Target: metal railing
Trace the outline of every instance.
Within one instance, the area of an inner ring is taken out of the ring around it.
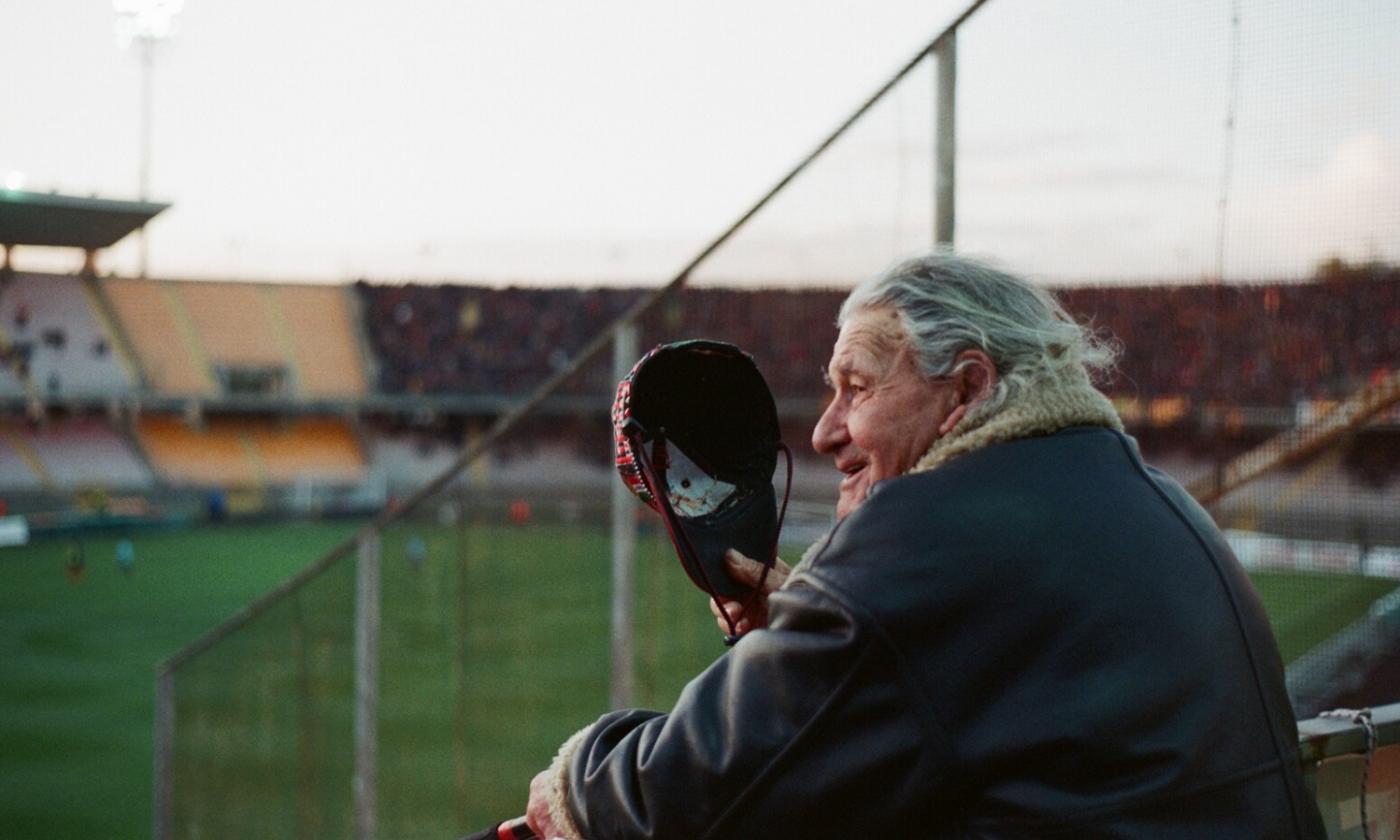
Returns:
[[[1316,797],[1329,838],[1375,838],[1400,836],[1400,702],[1366,710],[1337,710],[1299,723],[1299,754],[1307,784]]]

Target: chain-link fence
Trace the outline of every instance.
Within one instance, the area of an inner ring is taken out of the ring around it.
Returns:
[[[1386,645],[1395,623],[1398,422],[1381,395],[1365,420],[1335,422],[1367,387],[1393,394],[1400,326],[1400,206],[1400,12],[1392,4],[1112,3],[977,2],[672,279],[658,290],[364,289],[365,333],[381,367],[380,391],[416,395],[456,417],[453,441],[464,447],[442,473],[318,564],[160,667],[157,686],[156,836],[444,837],[522,810],[526,783],[570,733],[607,708],[616,692],[611,620],[614,540],[606,411],[617,372],[601,361],[617,318],[640,325],[643,345],[704,334],[750,348],[776,390],[789,444],[800,452],[823,395],[818,372],[832,341],[838,291],[906,253],[952,237],[961,250],[989,254],[1063,290],[1070,310],[1118,336],[1126,350],[1117,380],[1106,384],[1147,455],[1206,496],[1262,591],[1305,705],[1353,680],[1385,691]],[[641,516],[628,618],[632,703],[662,707],[723,647],[702,598],[679,573],[659,525]],[[799,493],[808,511],[785,552],[790,556],[829,519],[829,468],[798,460]],[[627,499],[622,521],[642,510]]]

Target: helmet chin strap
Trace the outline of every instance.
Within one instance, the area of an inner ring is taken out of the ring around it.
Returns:
[[[633,451],[637,453],[641,474],[651,494],[658,502],[669,538],[683,561],[683,568],[697,570],[699,579],[692,575],[692,580],[709,595],[730,631],[724,639],[726,646],[733,646],[740,638],[735,622],[717,592],[689,537],[683,528],[671,502],[665,477],[670,465],[664,426],[652,435],[634,419],[629,419],[623,430],[632,442]],[[761,559],[763,570],[757,585],[744,602],[742,610],[747,611],[762,593],[766,579],[776,560],[779,536],[791,489],[792,475],[792,456],[787,446],[779,441],[778,446],[785,456],[787,465],[786,484],[771,548],[766,557]],[[649,437],[652,444],[650,457],[645,446]]]

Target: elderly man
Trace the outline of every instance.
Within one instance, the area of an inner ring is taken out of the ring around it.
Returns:
[[[686,687],[672,712],[613,712],[571,738],[531,787],[529,823],[543,837],[653,838],[992,837],[1291,838],[1324,836],[1315,806],[1299,777],[1295,728],[1275,642],[1251,584],[1205,512],[1172,480],[1144,464],[1110,404],[1091,384],[1090,374],[1112,364],[1112,352],[1071,320],[1049,295],[1013,276],[969,259],[936,254],[911,260],[855,288],[840,310],[840,332],[827,371],[832,399],[813,432],[813,446],[842,472],[836,525],[771,592],[739,619],[743,640]],[[752,560],[729,558],[736,578],[757,581]]]

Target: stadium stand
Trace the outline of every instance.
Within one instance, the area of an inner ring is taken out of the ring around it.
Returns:
[[[636,300],[636,290],[522,289],[488,289],[459,286],[374,286],[357,284],[364,306],[366,335],[380,363],[379,389],[389,394],[525,393],[561,366],[602,326]],[[601,381],[592,370],[573,384],[573,392],[596,392]]]
[[[474,487],[501,485],[522,489],[563,488],[592,492],[612,479],[610,426],[603,414],[547,414],[523,422],[518,432],[505,439],[488,456],[469,467],[462,481]],[[406,495],[444,472],[474,435],[486,429],[492,418],[485,416],[474,417],[444,416],[417,419],[385,415],[375,416],[368,425],[368,445],[374,470],[385,479],[391,492]]]
[[[1379,269],[1309,282],[1237,286],[1074,287],[1057,292],[1070,311],[1117,338],[1126,350],[1108,389],[1117,397],[1146,402],[1145,420],[1168,425],[1205,403],[1293,408],[1301,401],[1336,399],[1393,368],[1400,356],[1400,269]],[[390,394],[524,393],[569,359],[589,336],[581,325],[598,325],[637,299],[640,290],[550,290],[423,286],[381,287],[360,283],[369,340],[380,362],[379,389]],[[836,334],[832,319],[841,298],[839,292],[689,288],[643,323],[642,346],[697,335],[733,341],[753,354],[780,397],[811,397],[821,393],[820,371]],[[594,365],[571,384],[573,393],[605,393],[612,383],[605,365]]]
[[[272,287],[272,296],[280,310],[278,325],[292,349],[301,394],[307,398],[363,396],[367,390],[358,329],[358,319],[352,308],[352,299],[344,286],[304,286],[284,285]]]
[[[1125,352],[1107,387],[1150,459],[1186,483],[1211,473],[1225,462],[1389,370],[1400,360],[1400,271],[1367,266],[1319,275],[1305,282],[1231,286],[1210,285],[1069,287],[1055,290],[1072,314],[1117,339]],[[365,334],[378,362],[378,389],[387,396],[517,396],[527,392],[576,352],[586,337],[574,324],[584,320],[596,326],[637,299],[640,290],[552,290],[450,286],[377,286],[360,282]],[[700,286],[684,290],[641,323],[640,346],[699,335],[733,341],[753,354],[777,394],[789,427],[783,433],[800,461],[806,461],[806,437],[824,394],[820,372],[836,334],[833,316],[843,296],[840,291],[741,290]],[[1231,499],[1220,512],[1230,522],[1264,522],[1298,537],[1337,537],[1339,526],[1376,540],[1393,514],[1400,457],[1381,457],[1397,448],[1371,441],[1337,463],[1283,472],[1261,485],[1298,500],[1323,488],[1354,511],[1352,524],[1308,521],[1297,505]],[[462,444],[461,435],[429,427],[389,432],[375,426],[374,458],[392,460],[391,477],[426,476]],[[565,422],[547,433],[580,463],[600,463],[600,430]],[[610,366],[602,361],[582,371],[566,390],[603,411],[614,384]],[[822,498],[825,471],[804,463],[797,472],[798,486]],[[502,446],[487,465],[496,480],[521,472]],[[1393,439],[1397,413],[1375,435],[1384,442]],[[553,464],[563,464],[568,458],[555,452]]]
[[[254,283],[130,280],[113,278],[104,284],[113,306],[133,341],[155,392],[168,395],[209,397],[242,394],[312,399],[361,397],[366,391],[356,316],[344,287],[297,286]],[[172,342],[180,352],[170,353]]]
[[[252,486],[259,483],[260,475],[255,459],[243,435],[244,423],[210,420],[203,429],[193,428],[177,417],[142,417],[138,427],[140,440],[153,465],[171,484],[179,486]]]
[[[286,354],[283,344],[286,337],[275,329],[270,304],[270,288],[262,284],[211,282],[171,283],[189,316],[208,359],[213,364],[256,365],[275,365],[284,363]]]
[[[36,491],[45,489],[52,485],[52,479],[47,474],[41,461],[17,423],[0,421],[0,484],[6,491]]]
[[[27,369],[35,386],[57,369],[60,394],[30,392],[15,374],[0,372],[0,397],[48,402],[77,387],[149,399],[140,432],[156,472],[178,484],[243,486],[296,481],[303,472],[337,484],[375,473],[399,487],[422,482],[459,451],[467,425],[488,426],[503,401],[527,393],[571,358],[599,327],[639,299],[642,289],[492,288],[454,285],[324,286],[106,278],[90,286],[76,276],[12,274],[0,290],[0,341],[15,362],[15,336],[27,336]],[[1393,268],[1332,266],[1307,282],[1225,286],[1075,287],[1056,290],[1069,309],[1122,343],[1125,355],[1108,389],[1149,454],[1184,481],[1195,479],[1275,430],[1304,418],[1394,367],[1400,359],[1400,272]],[[699,336],[731,340],[753,353],[783,405],[786,437],[801,460],[810,422],[824,395],[820,372],[836,332],[832,317],[843,295],[838,291],[700,287],[686,290],[642,321],[640,345]],[[607,457],[599,426],[615,383],[605,360],[586,369],[571,382],[542,433],[580,465],[595,465]],[[1344,481],[1346,495],[1386,504],[1400,464],[1391,432],[1333,464],[1326,482]],[[538,459],[524,435],[499,448],[485,468],[497,479],[526,474]],[[219,399],[249,393],[259,396],[263,420],[219,416]],[[183,410],[161,398],[198,399],[211,419],[202,432],[163,412]],[[361,443],[339,418],[345,403],[378,416]],[[114,330],[126,337],[150,391],[122,366]],[[14,483],[42,483],[18,451],[10,451]],[[267,417],[295,417],[298,433],[265,431]],[[385,418],[410,418],[422,410],[439,418],[421,429]],[[35,339],[48,328],[63,333],[63,354]],[[91,359],[76,351],[105,343],[105,354]],[[321,399],[342,403],[328,419]],[[112,473],[137,480],[128,463]],[[450,399],[478,398],[469,410]],[[103,311],[114,313],[117,323],[103,325]]]
[[[379,389],[387,393],[433,394],[456,393],[525,393],[570,360],[597,329],[641,297],[640,289],[490,289],[455,286],[376,286],[360,283],[358,288],[364,302],[366,333],[380,363]],[[837,334],[831,319],[841,296],[837,293],[690,289],[642,323],[642,346],[683,338],[704,337],[733,341],[752,353],[779,394],[814,394],[822,387],[818,373]],[[615,384],[606,363],[589,367],[568,386],[571,393],[607,393]]]
[[[171,284],[162,281],[110,278],[102,282],[105,291],[133,344],[141,365],[152,388],[160,393],[182,395],[213,395],[214,384],[209,374],[203,350],[194,334],[190,319]]]
[[[249,423],[245,431],[264,467],[266,480],[271,483],[288,484],[301,480],[312,480],[325,483],[348,484],[358,483],[365,478],[365,465],[358,445],[352,432],[342,421],[316,418],[301,418],[273,423]]]
[[[1257,285],[1191,285],[1164,287],[1077,288],[1061,291],[1061,298],[1072,313],[1111,333],[1126,349],[1111,388],[1115,393],[1149,398],[1181,394],[1196,402],[1214,401],[1239,405],[1292,406],[1303,400],[1338,399],[1394,367],[1400,359],[1400,269],[1379,269],[1324,276],[1313,282]]]
[[[355,483],[364,479],[364,462],[354,435],[342,422],[333,420],[224,417],[208,418],[201,428],[194,428],[180,418],[163,416],[142,418],[138,429],[142,443],[155,468],[172,484],[199,487],[250,487],[306,481],[331,484]]]
[[[33,394],[48,399],[123,395],[133,389],[133,378],[117,344],[102,325],[100,310],[90,298],[90,292],[81,277],[30,273],[12,273],[0,289],[0,345],[9,364],[0,364],[0,395]]]
[[[153,476],[125,438],[102,417],[50,418],[37,427],[17,429],[41,464],[55,487],[70,490],[96,486],[116,490],[137,490],[150,488],[154,483]]]

